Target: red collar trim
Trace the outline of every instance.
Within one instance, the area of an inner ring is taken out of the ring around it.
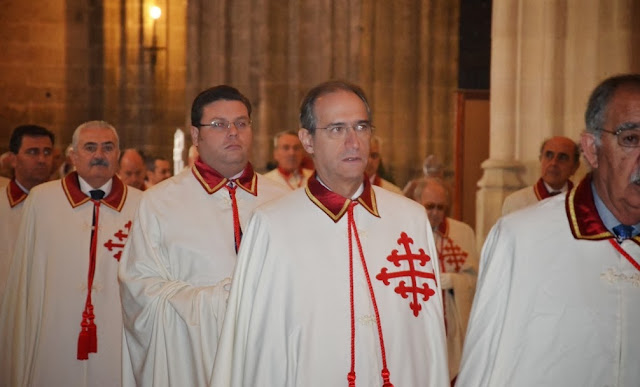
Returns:
[[[309,179],[305,191],[310,200],[315,204],[335,222],[337,223],[340,219],[347,211],[352,200],[346,198],[331,191],[319,182],[317,178],[317,173],[314,173]],[[367,177],[364,175],[364,189],[362,193],[356,201],[362,205],[366,210],[376,217],[380,217],[377,208],[375,194]]]
[[[12,208],[22,202],[27,198],[28,194],[23,191],[17,184],[13,178],[7,186],[6,190],[10,207]]]
[[[615,235],[608,231],[599,216],[595,204],[591,186],[592,174],[588,173],[577,187],[569,192],[565,200],[565,206],[571,230],[574,238],[588,240],[602,240],[615,238]],[[640,236],[636,236],[630,239],[640,245]]]
[[[225,186],[228,182],[232,181],[245,191],[257,197],[257,176],[252,167],[251,163],[248,163],[240,177],[233,180],[228,179],[215,170],[198,158],[192,167],[192,173],[200,183],[207,193],[212,194]]]
[[[73,171],[65,176],[61,181],[63,190],[73,209],[91,200],[91,198],[81,191],[77,172]],[[100,202],[116,211],[120,212],[125,204],[128,190],[126,185],[115,175],[112,178],[112,186],[111,191],[108,196],[100,200]]]
[[[539,179],[533,187],[535,196],[537,197],[538,201],[551,197],[551,196],[546,187],[542,178],[539,178]],[[568,188],[567,186],[568,190],[572,189],[574,185],[573,185],[572,181],[568,180],[567,182]]]
[[[442,221],[438,227],[437,231],[443,236],[447,238],[450,231],[450,229],[449,222],[447,217],[445,217]]]
[[[374,175],[374,176],[372,184],[376,186],[381,186],[381,177],[378,175]]]

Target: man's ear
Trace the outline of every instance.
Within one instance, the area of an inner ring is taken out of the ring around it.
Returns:
[[[193,145],[197,147],[198,145],[198,139],[199,129],[194,126],[191,126],[190,131],[192,142]]]
[[[582,152],[589,165],[594,169],[598,168],[598,159],[597,155],[598,151],[596,144],[597,140],[594,134],[590,133],[583,133],[581,136],[581,142]]]
[[[313,143],[314,145],[313,137],[310,132],[306,129],[304,128],[300,128],[298,132],[298,136],[301,142],[303,147],[308,154],[313,154],[314,152]]]
[[[6,157],[9,159],[9,163],[11,166],[11,167],[15,169],[17,165],[17,155],[12,152],[9,152]]]

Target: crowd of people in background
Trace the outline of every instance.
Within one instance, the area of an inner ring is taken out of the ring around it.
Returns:
[[[558,135],[543,141],[539,155],[541,174],[536,183],[506,196],[500,217],[479,253],[473,227],[451,217],[451,191],[442,163],[432,154],[424,160],[423,175],[398,188],[391,180],[382,160],[382,139],[374,133],[373,115],[365,93],[356,85],[343,81],[328,81],[311,88],[301,102],[299,130],[285,130],[273,136],[273,167],[263,175],[250,162],[253,144],[251,101],[238,90],[225,84],[205,89],[193,100],[187,168],[172,173],[170,160],[133,148],[121,149],[117,129],[105,121],[88,121],[77,127],[64,153],[52,132],[38,125],[18,125],[11,134],[9,151],[0,156],[0,349],[0,385],[249,386],[558,386],[636,386],[640,378],[640,338],[633,330],[640,322],[640,111],[640,74],[628,74],[607,78],[594,89],[586,106],[585,131],[578,142]],[[580,182],[571,182],[582,156],[591,170]]]

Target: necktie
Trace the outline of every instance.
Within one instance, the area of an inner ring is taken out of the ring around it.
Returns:
[[[78,338],[77,357],[78,360],[88,360],[88,353],[97,353],[97,328],[94,322],[95,317],[93,309],[91,294],[96,263],[96,255],[98,231],[100,200],[105,196],[105,192],[101,190],[90,190],[90,195],[94,206],[91,233],[88,276],[87,285],[87,295],[85,303],[85,307],[81,324],[81,331]]]
[[[234,242],[235,248],[236,254],[239,249],[242,236],[242,231],[240,225],[238,209],[236,197],[236,192],[237,186],[231,183],[225,186],[229,192],[232,204],[233,221],[234,229]]]
[[[613,230],[617,237],[618,242],[621,242],[626,239],[630,239],[632,236],[633,231],[633,227],[631,226],[626,225],[622,224],[618,224],[620,225],[614,227]]]

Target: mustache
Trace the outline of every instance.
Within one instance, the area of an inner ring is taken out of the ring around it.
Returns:
[[[109,162],[105,159],[99,158],[95,158],[97,159],[92,159],[90,162],[90,166],[100,166],[109,167]]]
[[[638,169],[631,175],[630,180],[631,183],[640,185],[640,169]]]

